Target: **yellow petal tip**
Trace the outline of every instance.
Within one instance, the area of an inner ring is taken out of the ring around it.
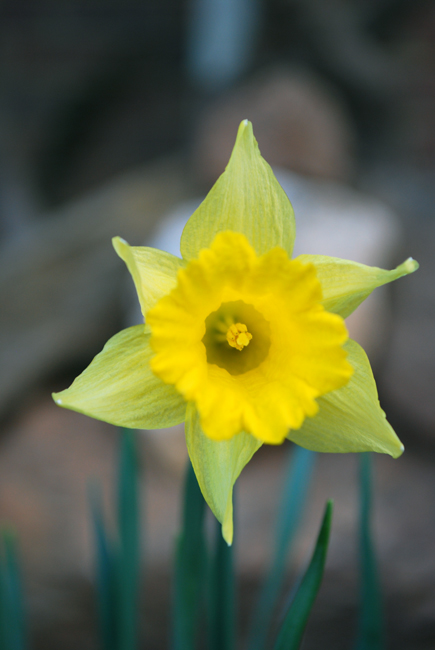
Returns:
[[[128,246],[128,242],[127,242],[122,238],[118,236],[112,238],[112,244],[115,250],[120,257],[122,257],[120,251],[123,246]]]
[[[222,534],[223,538],[229,547],[230,545],[231,547],[233,540],[233,526],[232,521],[230,522],[225,522],[222,526]],[[230,525],[227,524],[230,523]]]
[[[244,119],[240,124],[238,129],[236,141],[236,147],[240,142],[240,140],[244,137],[246,137],[254,139],[252,123],[247,119]]]
[[[389,454],[392,458],[396,459],[400,457],[403,453],[405,449],[405,448],[403,444],[400,440],[396,438],[396,443],[394,447],[394,450],[390,449]]]
[[[229,496],[222,524],[222,535],[224,539],[228,546],[231,546],[233,541],[233,516],[232,493],[231,489]]]
[[[409,274],[415,272],[419,267],[419,263],[411,257],[409,257],[403,264],[403,268],[405,272]]]

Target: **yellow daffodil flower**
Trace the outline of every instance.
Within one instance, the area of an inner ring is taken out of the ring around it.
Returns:
[[[132,247],[119,237],[114,239],[115,250],[127,265],[136,286],[145,324],[131,327],[114,336],[70,388],[53,396],[57,404],[113,424],[136,429],[166,428],[185,421],[187,448],[203,495],[222,526],[224,537],[229,544],[233,541],[232,490],[239,473],[263,443],[280,444],[286,437],[305,448],[325,452],[377,451],[398,457],[404,449],[381,409],[368,358],[358,344],[348,339],[344,319],[377,287],[417,270],[418,264],[410,258],[392,272],[348,261],[316,255],[304,255],[291,259],[296,230],[292,206],[259,151],[249,121],[241,123],[234,149],[226,170],[185,226],[180,243],[182,259],[149,247]]]

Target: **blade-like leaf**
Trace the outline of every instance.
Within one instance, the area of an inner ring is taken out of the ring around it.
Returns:
[[[20,572],[17,555],[16,544],[16,535],[10,530],[6,530],[2,532],[2,537],[4,556],[0,561],[0,650],[23,650],[27,647],[26,629]]]
[[[356,650],[383,650],[385,646],[385,634],[381,591],[378,571],[371,531],[371,503],[372,499],[371,476],[371,454],[360,454],[360,555],[361,577],[361,595],[359,629],[357,635]]]
[[[314,552],[309,565],[291,603],[280,631],[274,650],[299,650],[305,628],[322,580],[329,540],[332,519],[333,501],[328,501]]]
[[[115,610],[116,576],[114,552],[105,527],[101,499],[101,492],[99,484],[93,483],[89,489],[89,495],[95,540],[97,603],[101,643],[104,650],[117,650],[117,635]]]
[[[216,521],[216,545],[209,572],[209,586],[208,603],[209,607],[208,618],[208,630],[209,650],[234,650],[235,646],[235,584],[233,564],[233,546],[226,543],[222,536],[219,523]]]
[[[177,541],[175,560],[175,575],[173,613],[173,650],[193,650],[197,636],[200,609],[205,583],[206,561],[206,549],[204,531],[204,523],[205,503],[193,469],[189,461],[185,484],[182,531]]]
[[[0,560],[0,650],[9,650],[10,644],[10,629],[8,625],[9,613],[9,603],[7,582],[6,567],[3,557]]]
[[[17,543],[16,536],[10,531],[5,531],[3,535],[5,551],[6,567],[8,582],[10,605],[10,618],[8,624],[12,630],[12,642],[9,650],[23,650],[26,646],[26,631],[24,607],[20,572],[17,554]]]
[[[294,445],[290,458],[277,519],[276,545],[271,567],[262,589],[257,605],[254,612],[248,646],[250,650],[260,650],[265,647],[267,637],[273,613],[285,574],[286,559],[299,526],[304,510],[307,493],[310,483],[313,465],[316,453]]]
[[[118,516],[119,538],[118,576],[117,613],[119,628],[119,650],[134,650],[137,645],[138,599],[138,591],[140,571],[139,523],[138,502],[138,463],[136,447],[135,432],[130,430],[124,430],[121,445],[120,468],[118,502]]]

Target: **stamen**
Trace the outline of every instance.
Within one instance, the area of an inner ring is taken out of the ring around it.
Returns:
[[[230,346],[240,351],[249,344],[250,340],[252,339],[252,335],[247,331],[247,325],[240,323],[231,324],[226,333],[226,338]]]

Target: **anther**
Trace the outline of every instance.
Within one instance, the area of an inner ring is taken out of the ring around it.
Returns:
[[[247,326],[241,323],[237,323],[231,325],[228,329],[226,336],[227,341],[231,347],[235,348],[240,351],[249,344],[250,340],[252,339],[252,335],[247,331]]]

